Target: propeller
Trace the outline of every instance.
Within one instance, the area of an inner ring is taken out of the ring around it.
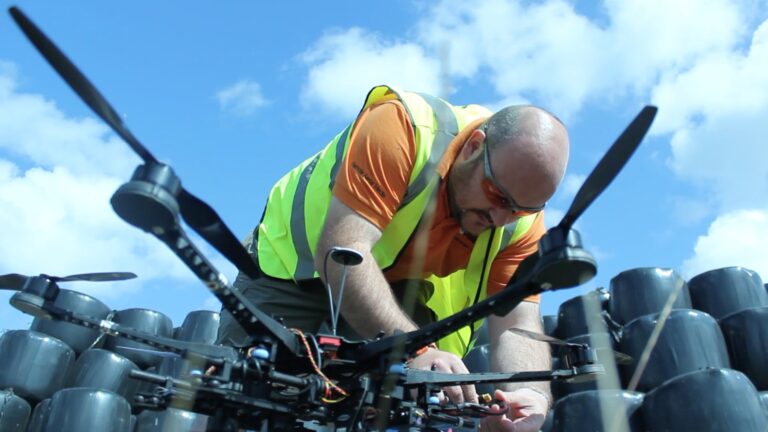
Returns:
[[[63,277],[42,274],[39,276],[54,282],[87,281],[92,282],[118,281],[136,278],[136,274],[129,272],[102,272],[100,273],[89,273],[72,275]],[[0,289],[21,290],[30,277],[15,273],[0,276]]]
[[[59,292],[57,282],[82,281],[98,282],[123,280],[135,278],[135,274],[127,272],[107,272],[105,273],[93,273],[79,274],[62,277],[43,274],[36,276],[26,276],[18,274],[11,274],[0,276],[0,287],[17,291],[10,299],[10,304],[21,311],[37,318],[51,319],[52,315],[46,308],[46,302],[54,302]]]
[[[642,141],[656,114],[658,108],[646,105],[613,144],[591,173],[578,192],[569,210],[559,224],[549,230],[540,240],[538,252],[524,259],[507,285],[502,291],[441,321],[434,322],[406,334],[397,335],[371,342],[361,349],[359,361],[370,361],[398,346],[404,346],[406,352],[413,353],[417,349],[437,340],[446,335],[493,313],[498,316],[504,316],[527,297],[546,291],[582,285],[595,276],[597,269],[596,262],[590,253],[581,247],[580,234],[571,226],[613,180]]]
[[[574,343],[569,342],[543,334],[534,332],[519,328],[511,328],[507,330],[515,334],[534,340],[551,344],[557,346],[562,346],[570,348],[577,348],[584,347],[584,344]],[[612,350],[617,364],[624,365],[632,364],[634,361],[632,357],[624,353],[618,351]]]
[[[627,162],[639,145],[649,129],[658,110],[655,106],[645,106],[618,138],[590,174],[577,193],[569,209],[557,227],[569,230],[575,222],[603,191],[607,188]]]
[[[10,7],[9,13],[32,43],[50,64],[91,109],[109,125],[119,136],[123,138],[140,157],[146,162],[158,163],[157,159],[138,141],[123,123],[118,115],[96,88],[90,82],[58,48],[16,7]]]
[[[85,103],[103,120],[143,159],[146,164],[137,168],[130,182],[122,186],[111,199],[113,207],[120,217],[135,226],[157,235],[170,231],[178,230],[178,213],[202,237],[232,262],[240,270],[252,277],[259,276],[258,268],[235,236],[212,208],[183,188],[178,178],[170,167],[159,162],[139,141],[130,131],[113,108],[95,87],[51,40],[17,7],[10,7],[9,13],[27,37],[40,53]]]
[[[22,288],[28,277],[23,275],[17,274],[8,274],[0,276],[0,289],[20,290]]]
[[[570,343],[557,338],[555,338],[545,334],[533,332],[519,328],[509,328],[508,331],[515,334],[537,341],[549,343],[553,345],[569,347],[579,347],[583,344]]]
[[[598,163],[579,190],[570,207],[559,224],[549,230],[540,240],[538,253],[530,256],[521,263],[521,269],[530,269],[536,273],[532,280],[546,290],[567,288],[584,284],[595,276],[597,267],[594,257],[582,247],[580,234],[572,227],[575,222],[594,201],[609,185],[618,174],[640,144],[651,125],[658,109],[653,106],[645,106],[621,134]],[[507,311],[500,309],[501,315]]]

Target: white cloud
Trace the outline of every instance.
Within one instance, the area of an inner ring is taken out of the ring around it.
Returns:
[[[676,174],[701,186],[707,193],[707,202],[685,206],[686,215],[697,217],[715,210],[724,213],[715,218],[704,235],[699,237],[690,256],[682,266],[689,277],[708,270],[733,265],[740,265],[756,270],[764,275],[768,272],[768,248],[757,240],[768,238],[768,223],[765,210],[753,210],[768,208],[768,155],[764,137],[768,135],[768,74],[768,21],[764,21],[753,34],[748,49],[733,48],[728,51],[716,51],[704,56],[688,70],[664,75],[653,93],[653,101],[661,107],[657,132],[672,132],[672,153],[669,163]]]
[[[121,282],[101,283],[67,283],[65,288],[92,294],[106,302],[139,291],[146,283],[176,284],[193,282],[194,277],[166,246],[151,236],[123,222],[113,211],[109,203],[110,197],[121,183],[129,179],[133,168],[140,160],[93,118],[74,119],[61,112],[53,102],[37,95],[17,91],[13,65],[4,62],[0,70],[0,226],[3,232],[0,247],[0,273],[18,273],[32,275],[43,273],[63,276],[71,274],[105,271],[133,271],[139,275],[139,279]],[[30,320],[22,314],[3,312],[0,316],[0,328],[13,328]],[[5,299],[10,295],[4,292],[0,298]]]
[[[763,279],[768,278],[768,241],[768,209],[741,210],[725,214],[717,218],[709,228],[708,232],[697,240],[694,250],[694,256],[684,262],[682,272],[687,279],[703,272],[718,268],[730,266],[742,266],[758,272]]]
[[[55,103],[35,94],[16,92],[17,71],[14,65],[0,60],[0,148],[44,167],[63,166],[76,175],[86,173],[128,177],[139,160],[124,143],[109,133],[108,127],[93,118],[76,119],[67,117],[56,107]]]
[[[414,33],[406,40],[389,40],[360,28],[352,28],[325,35],[301,57],[310,68],[304,93],[310,106],[318,105],[334,115],[353,116],[360,107],[360,95],[374,84],[393,82],[407,88],[433,93],[440,90],[441,73],[456,86],[473,85],[479,80],[487,81],[496,91],[495,107],[502,102],[535,100],[567,120],[588,102],[614,102],[627,95],[646,100],[647,95],[660,79],[677,76],[712,56],[738,51],[758,7],[750,0],[680,0],[676,1],[608,0],[598,7],[606,16],[591,19],[577,11],[572,2],[561,0],[538,2],[495,0],[468,2],[460,0],[444,0],[425,7],[423,19],[416,23]]]
[[[632,99],[651,100],[661,108],[652,132],[671,136],[670,168],[680,177],[701,187],[696,196],[669,198],[677,203],[689,203],[681,222],[700,223],[718,212],[768,207],[768,150],[764,140],[768,133],[768,20],[755,28],[765,16],[765,4],[748,0],[682,0],[671,2],[660,0],[607,0],[594,8],[604,15],[589,18],[579,12],[574,2],[559,0],[536,2],[489,0],[474,2],[447,0],[427,5],[411,39],[397,42],[382,40],[357,29],[322,38],[317,55],[309,62],[308,87],[335,112],[353,115],[365,86],[357,83],[368,76],[355,66],[375,64],[370,57],[385,47],[406,47],[429,58],[450,47],[447,75],[455,87],[478,85],[477,80],[487,81],[496,92],[495,107],[503,102],[532,100],[552,110],[567,121],[589,102],[635,108]],[[401,61],[387,60],[399,65],[399,74],[422,78],[424,71]],[[580,178],[568,177],[563,185],[565,197],[573,193]],[[698,247],[688,262],[700,262],[707,249]],[[710,226],[710,235],[731,213],[722,215]],[[699,196],[707,196],[706,202],[696,201]],[[768,253],[760,256],[768,263]],[[355,71],[351,78],[345,71]]]
[[[184,278],[187,272],[165,247],[154,239],[123,222],[110,208],[109,199],[120,184],[120,180],[100,175],[74,175],[65,167],[56,167],[51,171],[34,167],[22,173],[7,160],[0,163],[0,226],[11,228],[4,233],[4,240],[0,248],[0,263],[10,271],[35,274],[42,272],[61,275],[84,272],[141,269],[141,278],[150,279],[165,275]],[[94,289],[100,289],[103,285],[94,285]]]
[[[358,28],[352,28],[345,31],[326,34],[301,56],[301,60],[305,62],[310,68],[307,81],[302,92],[304,102],[306,107],[313,110],[321,109],[331,116],[348,119],[353,117],[360,109],[363,103],[365,94],[375,85],[387,84],[411,90],[416,90],[436,94],[440,88],[439,62],[428,56],[420,45],[408,42],[389,42],[377,35]]]
[[[604,8],[606,15],[604,22],[592,21],[577,12],[571,2],[551,1],[530,3],[518,1],[489,0],[469,3],[458,0],[446,0],[433,6],[419,25],[419,41],[432,49],[448,42],[452,48],[452,58],[460,59],[451,71],[455,75],[472,81],[483,74],[495,88],[501,99],[517,99],[536,95],[538,101],[566,118],[590,101],[608,101],[626,94],[643,96],[662,74],[684,70],[700,58],[713,52],[730,49],[738,42],[750,15],[747,7],[735,2],[723,0],[697,1],[607,1]]]
[[[252,115],[260,108],[270,103],[263,95],[260,84],[249,80],[242,80],[230,86],[217,92],[216,97],[222,110],[229,112],[237,116],[244,117]]]
[[[581,187],[586,179],[586,175],[576,174],[567,174],[560,186],[560,193],[562,194],[562,198],[567,200],[573,198]]]
[[[680,224],[684,226],[688,226],[704,222],[707,218],[712,216],[713,210],[713,204],[706,200],[692,198],[683,196],[671,198],[672,210],[675,220]]]
[[[717,206],[723,209],[762,207],[768,205],[768,151],[764,137],[768,135],[768,77],[765,73],[768,68],[768,20],[755,31],[749,50],[744,53],[734,52],[710,56],[686,72],[665,78],[654,91],[654,99],[671,113],[661,122],[661,130],[673,130],[671,166],[677,174],[711,189],[714,193],[713,198]]]
[[[704,0],[648,1],[636,0],[632,1],[610,0],[606,4],[611,21],[611,25],[606,36],[610,38],[611,57],[617,61],[616,65],[621,72],[624,85],[630,85],[638,80],[646,85],[655,83],[658,74],[684,70],[697,62],[703,56],[707,56],[714,52],[731,50],[744,34],[749,16],[749,3],[729,0]]]
[[[765,145],[764,137],[768,135],[768,105],[762,109],[741,115],[716,118],[709,118],[699,126],[676,132],[672,139],[672,155],[671,164],[677,174],[702,185],[712,191],[712,197],[717,207],[723,209],[762,207],[768,204],[768,166],[765,162],[768,158],[768,149]]]
[[[548,229],[555,226],[560,223],[560,222],[565,215],[565,211],[560,209],[561,208],[556,208],[548,206],[544,211],[544,215],[545,219],[544,220],[545,226]]]
[[[407,48],[420,58],[434,57],[449,47],[444,73],[459,87],[483,78],[495,89],[499,102],[535,100],[568,120],[587,103],[613,103],[628,96],[647,100],[650,94],[661,110],[654,128],[656,133],[672,133],[670,165],[677,175],[710,191],[708,201],[679,212],[684,222],[700,223],[715,210],[768,206],[768,153],[761,138],[768,135],[768,31],[765,23],[753,34],[751,46],[745,50],[759,5],[749,1],[712,0],[650,1],[609,0],[602,4],[604,17],[589,19],[575,10],[574,3],[556,0],[541,2],[490,0],[469,3],[458,0],[447,0],[428,6],[412,40],[390,42],[356,28],[324,37],[304,58],[310,68],[307,87],[310,101],[338,115],[353,116],[359,106],[359,96],[374,82],[371,71],[387,70],[386,64],[397,64],[397,74],[416,80],[429,78],[422,90],[430,91],[436,87],[438,75],[425,75],[424,67],[414,67],[400,50]],[[571,198],[585,177],[569,175],[565,180],[560,195]],[[692,197],[675,197],[676,202],[698,203]],[[548,211],[547,221],[550,225],[558,212]],[[699,261],[696,254],[689,261]]]
[[[664,75],[659,84],[653,91],[653,101],[664,107],[660,112],[657,131],[668,132],[682,128],[695,127],[701,121],[701,117],[725,117],[765,109],[768,99],[768,78],[764,72],[768,66],[768,21],[764,21],[753,34],[747,50],[734,49],[713,52],[704,57],[690,69],[681,73]]]

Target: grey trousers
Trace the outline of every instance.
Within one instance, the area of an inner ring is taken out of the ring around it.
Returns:
[[[288,280],[275,279],[264,276],[254,279],[240,273],[232,286],[245,295],[252,303],[262,311],[281,321],[287,328],[297,328],[313,334],[330,334],[330,314],[328,290],[319,278],[298,283]],[[409,303],[414,304],[414,301],[408,301],[409,294],[415,301],[415,306],[403,310],[421,327],[435,320],[433,313],[424,305],[432,293],[433,287],[429,282],[420,280],[410,280],[392,284],[392,291],[402,306],[404,298]],[[222,310],[217,343],[236,347],[248,346],[250,337],[226,310]],[[360,339],[356,332],[340,317],[337,333],[348,339]]]

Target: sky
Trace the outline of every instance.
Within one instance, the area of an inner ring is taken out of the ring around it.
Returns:
[[[214,2],[142,1],[115,3],[99,1],[45,2],[0,0],[0,273],[65,275],[101,271],[131,271],[140,276],[135,280],[106,283],[66,283],[60,287],[92,294],[113,309],[148,308],[164,312],[179,326],[190,310],[219,310],[218,301],[159,240],[123,222],[111,209],[108,199],[129,177],[141,160],[95,116],[33,48],[7,14],[8,6],[18,5],[79,67],[115,108],[133,134],[160,160],[171,165],[187,189],[214,207],[237,236],[244,237],[258,222],[271,185],[283,174],[321,148],[354,118],[371,86],[383,84],[440,95],[456,104],[479,103],[493,109],[516,103],[535,103],[557,114],[569,127],[572,155],[564,182],[546,210],[548,226],[555,225],[598,160],[644,104],[658,105],[659,113],[646,139],[620,175],[576,223],[586,247],[597,258],[598,275],[582,287],[542,294],[542,314],[555,314],[561,302],[598,287],[609,287],[612,276],[637,267],[670,267],[688,279],[707,270],[741,265],[768,276],[768,0],[460,1]],[[26,328],[32,319],[8,305],[9,292],[0,291],[0,330]],[[236,270],[201,240],[197,244],[232,281]]]

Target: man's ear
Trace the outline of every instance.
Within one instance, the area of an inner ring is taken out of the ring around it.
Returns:
[[[470,159],[480,152],[482,151],[482,146],[484,145],[485,135],[484,131],[476,128],[469,136],[463,145],[460,154],[461,158],[465,161]]]

